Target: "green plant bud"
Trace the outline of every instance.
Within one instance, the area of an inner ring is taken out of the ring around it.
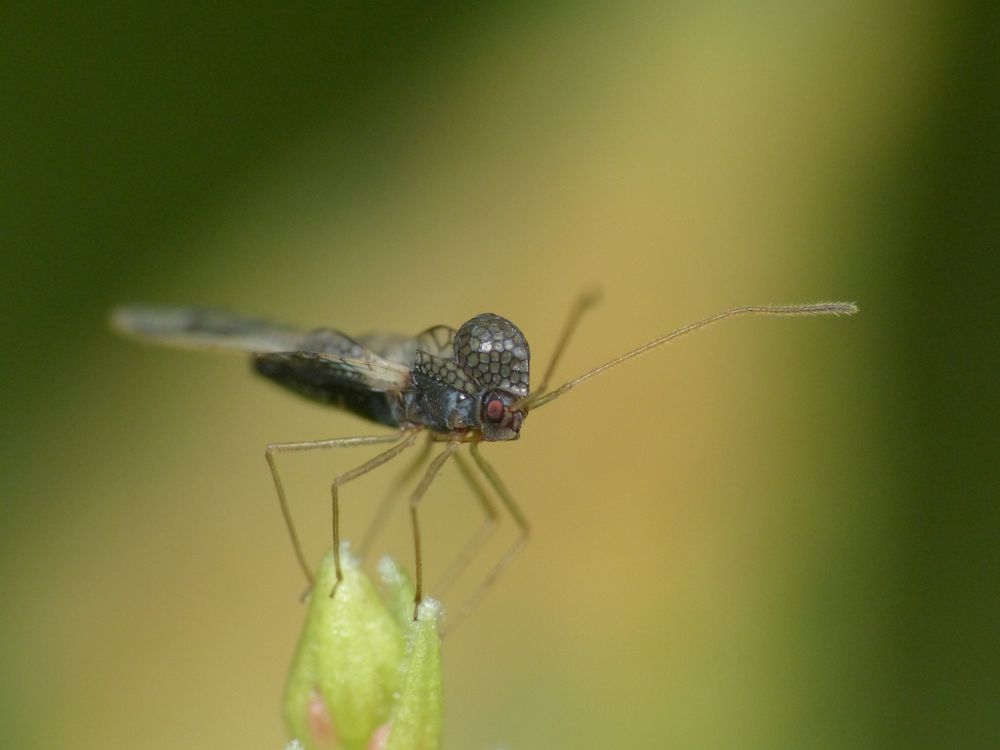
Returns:
[[[378,562],[377,571],[385,592],[385,598],[387,607],[402,631],[410,627],[413,618],[415,593],[413,584],[406,572],[396,561],[386,555]]]
[[[393,708],[385,750],[437,750],[441,742],[443,707],[443,685],[439,627],[442,608],[435,600],[425,600],[419,607],[417,620],[408,622],[406,652],[402,668],[400,692]]]
[[[285,688],[284,713],[291,734],[307,750],[435,750],[440,747],[442,716],[442,676],[439,628],[441,606],[430,600],[420,606],[417,620],[413,619],[413,585],[404,571],[387,557],[377,567],[386,591],[387,604],[382,602],[357,561],[342,548],[342,580],[332,598],[329,594],[336,580],[332,553],[328,553],[319,566],[302,633]]]
[[[342,548],[341,556],[343,576],[334,596],[329,596],[336,582],[332,551],[321,562],[308,606],[305,623],[286,685],[284,704],[285,718],[293,737],[299,739],[308,750],[319,750],[328,748],[363,749],[376,729],[389,719],[399,686],[399,671],[405,648],[403,631],[381,601],[356,560]]]

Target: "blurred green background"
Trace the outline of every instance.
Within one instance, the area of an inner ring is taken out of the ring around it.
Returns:
[[[738,320],[680,342],[586,385],[528,420],[521,440],[486,450],[534,523],[535,538],[467,623],[446,640],[447,748],[943,748],[1000,746],[998,691],[997,335],[998,17],[996,3],[875,2],[332,4],[310,9],[269,3],[84,5],[5,2],[0,10],[0,330],[2,337],[0,716],[4,747],[281,748],[280,690],[302,618],[301,581],[284,534],[262,453],[266,442],[378,433],[360,420],[297,400],[250,374],[238,359],[142,347],[108,332],[108,309],[127,301],[218,304],[309,326],[414,331],[492,310],[518,322],[532,343],[537,379],[572,298],[597,283],[606,295],[569,350],[560,374],[569,377],[666,330],[733,304],[853,299],[864,311],[856,319]],[[283,462],[312,556],[327,545],[328,480],[360,457],[316,454]],[[427,565],[439,571],[477,522],[452,468],[427,500]],[[378,501],[378,478],[348,488],[348,534]],[[397,514],[383,546],[409,562],[404,513]]]

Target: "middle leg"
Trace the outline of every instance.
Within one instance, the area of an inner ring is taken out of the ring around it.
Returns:
[[[358,556],[365,560],[372,546],[381,533],[392,510],[404,486],[413,478],[430,454],[433,441],[432,435],[428,434],[427,438],[417,454],[413,459],[393,480],[389,488],[382,498],[373,518],[370,522],[358,549]]]
[[[459,441],[451,441],[448,445],[430,464],[420,482],[411,495],[409,501],[414,542],[415,560],[415,583],[414,612],[413,619],[416,620],[420,603],[422,599],[422,581],[423,577],[422,566],[421,541],[419,529],[418,514],[418,505],[432,482],[444,464],[461,444]]]
[[[388,462],[413,445],[417,434],[417,430],[410,430],[401,441],[357,467],[335,477],[331,485],[333,547],[336,582],[329,596],[333,597],[343,577],[341,568],[340,549],[339,508],[339,487],[359,477]]]

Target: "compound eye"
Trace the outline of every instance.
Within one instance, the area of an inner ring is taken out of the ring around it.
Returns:
[[[488,421],[498,423],[502,421],[505,413],[505,408],[503,402],[500,398],[494,396],[488,399],[485,406],[485,417]]]

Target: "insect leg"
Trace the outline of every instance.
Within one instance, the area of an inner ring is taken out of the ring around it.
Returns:
[[[418,507],[421,500],[433,480],[443,465],[461,443],[453,440],[429,465],[423,477],[411,495],[409,501],[414,542],[415,560],[415,573],[414,620],[417,620],[417,611],[422,598],[422,562],[418,515]]]
[[[432,441],[429,434],[428,439],[415,458],[403,471],[398,474],[382,499],[363,537],[358,549],[358,554],[362,559],[366,558],[372,544],[381,532],[395,502],[399,497],[403,486],[410,481],[430,454]]]
[[[461,572],[478,553],[495,531],[498,519],[497,508],[470,465],[461,453],[455,453],[455,460],[463,477],[472,490],[482,509],[485,517],[479,527],[434,586],[435,595],[442,596],[447,591]]]
[[[502,482],[496,471],[480,454],[477,443],[471,443],[470,450],[475,462],[495,491],[517,526],[519,531],[518,536],[492,569],[473,591],[462,606],[457,615],[449,624],[449,630],[462,621],[473,609],[486,591],[526,543],[530,533],[530,524],[518,505]]]
[[[332,513],[331,511],[332,523],[334,562],[337,580],[329,595],[333,597],[342,578],[340,555],[339,510],[339,487],[357,478],[388,462],[413,445],[416,438],[417,430],[408,430],[403,438],[393,446],[357,467],[335,477],[331,485]]]
[[[277,467],[276,456],[281,453],[302,452],[312,450],[357,446],[392,442],[411,437],[413,433],[407,433],[402,438],[397,434],[362,437],[351,437],[322,440],[268,444],[265,454],[280,505],[281,510],[297,561],[311,587],[313,583],[313,576],[311,568],[305,558],[289,507],[281,478]]]

